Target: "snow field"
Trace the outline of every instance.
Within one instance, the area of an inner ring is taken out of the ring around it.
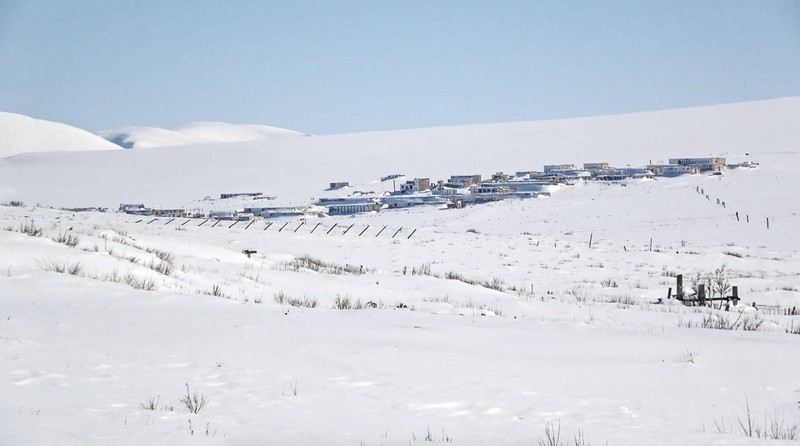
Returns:
[[[548,422],[561,423],[563,439],[582,431],[589,444],[750,444],[733,428],[749,404],[759,421],[767,414],[797,424],[800,387],[797,377],[796,337],[785,328],[800,325],[798,317],[764,314],[743,306],[744,316],[765,320],[756,332],[687,328],[715,311],[656,303],[674,283],[673,273],[707,272],[724,264],[741,294],[765,303],[787,306],[797,302],[798,256],[787,213],[770,230],[738,222],[695,193],[696,182],[706,187],[710,179],[697,178],[631,183],[626,187],[593,184],[566,188],[548,199],[504,202],[458,210],[415,210],[319,221],[417,228],[412,239],[266,230],[261,226],[164,225],[166,218],[148,225],[133,216],[0,206],[0,243],[1,341],[3,345],[3,418],[15,421],[0,431],[3,443],[69,444],[165,442],[190,445],[200,441],[245,444],[421,444],[431,440],[459,444],[534,444]],[[187,384],[210,399],[200,414],[190,414],[179,402]],[[115,271],[152,281],[153,292],[103,279]],[[78,276],[42,270],[48,262],[82,265]],[[654,203],[668,205],[671,200],[687,204],[665,222]],[[379,308],[334,310],[338,297]],[[292,265],[304,255],[329,266],[317,270]],[[69,231],[80,240],[73,248],[49,239]],[[16,232],[26,220],[42,230],[42,238]],[[316,302],[316,308],[288,305],[289,298]],[[168,275],[154,270],[165,261],[173,266]],[[154,411],[141,407],[153,399],[162,407]],[[586,217],[605,209],[601,219]],[[258,250],[248,259],[241,250]]]

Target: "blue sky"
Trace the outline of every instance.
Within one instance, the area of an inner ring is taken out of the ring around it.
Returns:
[[[800,95],[800,0],[542,1],[435,1],[216,1],[0,0],[0,109],[64,123],[95,131],[130,126],[152,126],[170,128],[198,120],[264,124],[321,134],[600,115],[774,98]]]

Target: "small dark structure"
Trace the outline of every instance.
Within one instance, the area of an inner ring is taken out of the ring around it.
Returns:
[[[668,289],[667,300],[673,297],[677,300],[681,301],[684,305],[691,306],[703,306],[714,301],[725,301],[737,306],[740,299],[738,293],[738,286],[731,286],[731,296],[707,297],[705,286],[704,284],[699,284],[696,294],[686,295],[683,286],[683,275],[679,273],[676,277],[676,292],[674,296],[672,294],[672,288]]]

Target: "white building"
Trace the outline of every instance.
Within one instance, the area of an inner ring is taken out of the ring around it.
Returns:
[[[727,160],[723,157],[708,157],[706,158],[681,158],[669,159],[669,164],[686,165],[694,165],[698,166],[701,172],[724,172]]]

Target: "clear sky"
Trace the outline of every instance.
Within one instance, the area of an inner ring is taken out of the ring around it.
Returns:
[[[94,131],[131,126],[175,127],[198,120],[264,124],[321,134],[599,115],[775,98],[800,95],[800,0],[620,0],[587,1],[487,0],[238,1],[224,0],[0,0],[0,110],[61,122]]]

